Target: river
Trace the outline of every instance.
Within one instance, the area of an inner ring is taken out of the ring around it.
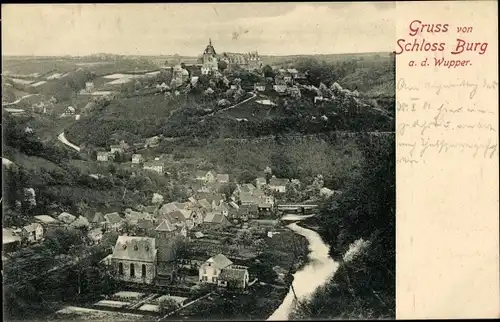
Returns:
[[[304,228],[294,223],[287,226],[293,231],[305,237],[309,243],[309,262],[301,269],[294,274],[293,286],[298,299],[306,299],[310,297],[318,287],[322,286],[331,278],[337,269],[339,264],[329,257],[329,246],[324,243],[319,234],[312,230]],[[282,303],[267,320],[288,320],[289,315],[292,311],[294,306],[294,295],[291,287],[288,293]]]

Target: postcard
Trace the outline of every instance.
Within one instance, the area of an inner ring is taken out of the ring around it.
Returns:
[[[498,142],[498,22],[496,1],[426,1],[418,2],[360,2],[77,4],[2,4],[2,265],[4,314],[7,321],[43,321],[88,320],[96,321],[381,319],[486,318],[500,316]]]

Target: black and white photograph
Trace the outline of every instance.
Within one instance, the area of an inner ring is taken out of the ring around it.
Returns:
[[[2,4],[2,264],[4,320],[13,321],[315,320],[395,319],[396,265],[395,29],[395,2],[227,3],[95,4]]]

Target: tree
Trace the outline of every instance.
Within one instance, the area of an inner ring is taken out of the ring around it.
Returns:
[[[274,79],[275,75],[271,66],[267,65],[266,64],[263,68],[263,71],[264,77],[273,77]]]
[[[152,199],[152,203],[156,205],[161,204],[163,203],[164,199],[162,195],[157,193],[154,193]]]
[[[236,235],[235,237],[236,241],[240,246],[245,247],[251,245],[253,240],[253,236],[251,232],[248,230],[244,230],[246,229],[242,230],[239,230]]]
[[[260,238],[261,239],[257,239],[253,242],[253,246],[257,248],[260,251],[264,250],[266,248],[267,244],[264,239]]]
[[[236,184],[232,182],[229,183],[221,185],[218,191],[220,192],[218,193],[224,194],[229,200],[229,198],[233,193],[236,188]]]
[[[169,296],[164,296],[159,299],[158,302],[160,314],[165,314],[173,311],[181,307],[180,306],[180,305],[176,300]]]
[[[218,63],[218,69],[222,72],[228,68],[228,64],[225,61],[221,60]]]
[[[256,176],[256,175],[251,172],[247,170],[243,170],[239,175],[237,180],[239,184],[249,183],[253,183],[257,177]]]

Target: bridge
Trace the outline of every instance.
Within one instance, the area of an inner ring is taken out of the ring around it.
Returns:
[[[281,211],[302,211],[302,208],[305,212],[307,210],[312,210],[318,207],[318,205],[314,204],[280,204],[282,205],[277,205],[277,209]]]

